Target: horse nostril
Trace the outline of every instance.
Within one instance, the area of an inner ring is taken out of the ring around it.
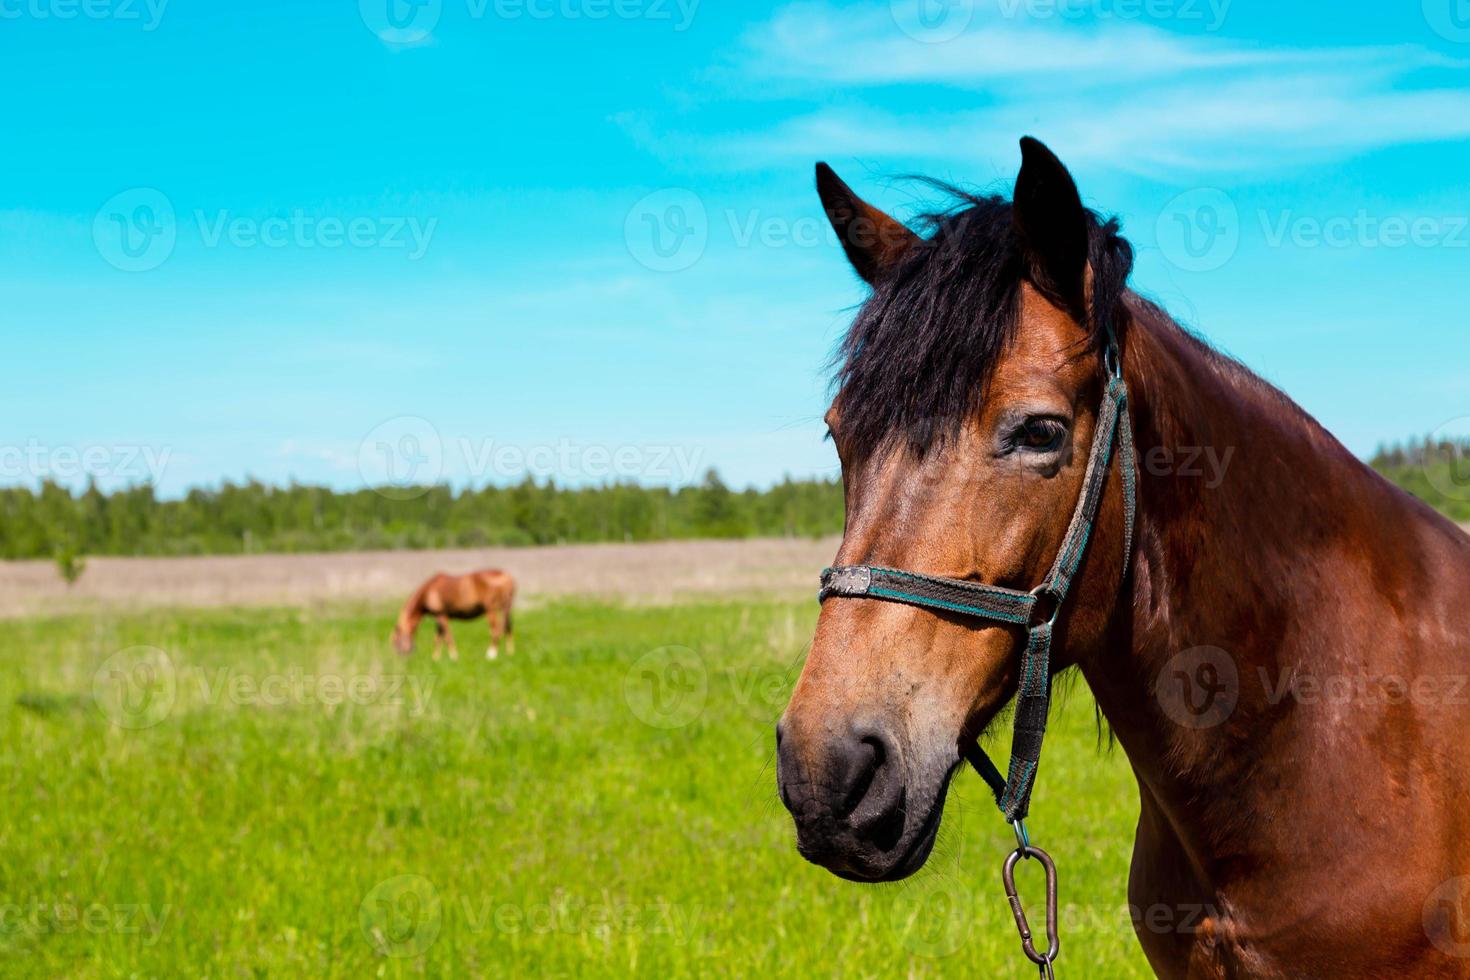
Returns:
[[[876,726],[866,726],[858,731],[857,752],[863,760],[862,776],[851,785],[844,807],[844,814],[851,829],[857,834],[886,849],[894,845],[903,831],[906,790],[903,771],[894,742],[885,730]]]
[[[846,753],[846,789],[840,805],[840,815],[847,816],[854,812],[868,794],[885,758],[885,753],[880,743],[871,738],[863,738],[849,746]]]
[[[841,816],[850,816],[860,809],[868,809],[867,805],[875,794],[884,794],[890,783],[902,781],[898,771],[897,752],[890,736],[879,725],[856,725],[845,748],[845,775],[841,806]]]
[[[871,747],[874,753],[874,762],[875,768],[880,768],[885,764],[888,752],[885,740],[877,735],[867,735],[860,739],[862,743]]]
[[[883,726],[862,722],[847,729],[847,736],[826,741],[817,757],[809,761],[798,757],[803,741],[800,732],[792,732],[788,739],[784,720],[776,729],[777,779],[781,801],[797,819],[798,829],[809,836],[809,842],[843,830],[880,849],[891,850],[903,834],[905,819],[905,773],[898,744]]]

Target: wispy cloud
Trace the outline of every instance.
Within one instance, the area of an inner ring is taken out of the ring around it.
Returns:
[[[1417,46],[1305,47],[1249,46],[1215,34],[1177,35],[1140,21],[1093,23],[1018,15],[1025,0],[998,0],[980,7],[955,37],[925,41],[888,3],[839,9],[822,2],[787,7],[748,34],[734,63],[748,84],[779,83],[782,95],[798,102],[807,91],[821,107],[788,116],[764,130],[742,132],[715,141],[711,157],[744,166],[822,156],[855,156],[876,159],[972,160],[989,156],[1024,132],[1035,132],[1054,144],[1068,160],[1106,162],[1125,170],[1265,170],[1392,145],[1470,138],[1470,91],[1462,82],[1470,65]],[[846,102],[831,104],[833,84],[848,91]],[[1446,72],[1456,84],[1442,85]]]
[[[1166,167],[1205,170],[1273,169],[1310,158],[1358,152],[1392,144],[1470,138],[1470,91],[1442,90],[1373,93],[1349,83],[1333,91],[1319,76],[1295,76],[1289,80],[1248,79],[1181,91],[1142,93],[1124,104],[1092,102],[1043,111],[1017,103],[980,110],[942,113],[899,114],[866,108],[825,109],[788,119],[770,131],[727,137],[718,149],[722,157],[749,163],[776,159],[851,156],[881,159],[975,160],[993,155],[999,146],[1009,147],[1020,134],[1036,131],[1074,161],[1108,161],[1124,170],[1148,171]]]
[[[964,84],[998,79],[1092,72],[1143,76],[1194,68],[1262,63],[1270,58],[1260,52],[1210,49],[1206,44],[1172,36],[1155,28],[1115,26],[1090,35],[1001,18],[975,23],[955,38],[927,41],[906,32],[887,4],[880,9],[850,8],[839,11],[823,3],[802,3],[785,8],[748,34],[741,64],[755,75],[863,85],[927,82]]]
[[[979,4],[956,36],[928,37],[902,4],[837,8],[824,3],[798,3],[785,8],[746,35],[739,65],[756,76],[869,86],[908,83],[936,83],[968,86],[1003,80],[1043,81],[1070,86],[1082,80],[1094,86],[1165,75],[1250,69],[1267,70],[1304,67],[1405,70],[1413,68],[1466,65],[1429,50],[1408,45],[1335,48],[1273,48],[1241,44],[1212,33],[1180,36],[1139,20],[1112,20],[1089,24],[1059,16],[1049,17],[1026,13],[1035,5],[1024,0],[998,0]],[[1211,10],[1201,2],[1196,7],[1208,28]]]

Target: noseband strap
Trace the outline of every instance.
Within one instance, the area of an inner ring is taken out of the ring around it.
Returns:
[[[1102,402],[1080,496],[1059,551],[1043,583],[1029,593],[992,585],[868,565],[843,566],[823,570],[819,598],[870,598],[893,601],[1024,628],[1028,637],[1021,654],[1009,773],[1004,779],[977,742],[968,748],[965,755],[990,786],[1006,819],[1014,823],[1026,817],[1039,761],[1049,708],[1051,686],[1050,653],[1053,629],[1090,540],[1114,451],[1118,447],[1125,511],[1124,573],[1132,550],[1136,489],[1132,435],[1127,413],[1127,392],[1115,353],[1110,352],[1111,375]]]

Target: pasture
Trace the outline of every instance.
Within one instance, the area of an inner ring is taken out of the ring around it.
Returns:
[[[400,660],[386,645],[393,612],[385,607],[167,609],[10,620],[0,641],[5,822],[0,823],[0,971],[9,976],[589,976],[1029,976],[999,884],[999,865],[1014,841],[972,772],[959,773],[935,856],[917,878],[885,887],[848,884],[800,860],[774,787],[772,726],[789,696],[817,611],[815,601],[693,602],[637,606],[558,598],[518,614],[518,655],[484,663],[483,623],[456,624],[461,660],[431,662],[426,629],[414,657]],[[1124,885],[1137,803],[1122,751],[1099,751],[1090,698],[1080,682],[1061,701],[1034,804],[1033,834],[1061,865],[1064,973],[1098,978],[1148,975],[1129,926]],[[1026,892],[1038,894],[1038,869],[1021,868]]]

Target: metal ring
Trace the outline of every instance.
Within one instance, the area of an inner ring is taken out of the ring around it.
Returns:
[[[1044,613],[1048,612],[1043,604],[1043,599],[1048,599],[1052,602],[1049,614],[1045,619],[1035,620],[1033,617],[1033,626],[1044,624],[1055,625],[1064,604],[1065,597],[1053,589],[1049,582],[1033,588],[1029,593],[1035,600],[1033,611],[1039,609]]]

